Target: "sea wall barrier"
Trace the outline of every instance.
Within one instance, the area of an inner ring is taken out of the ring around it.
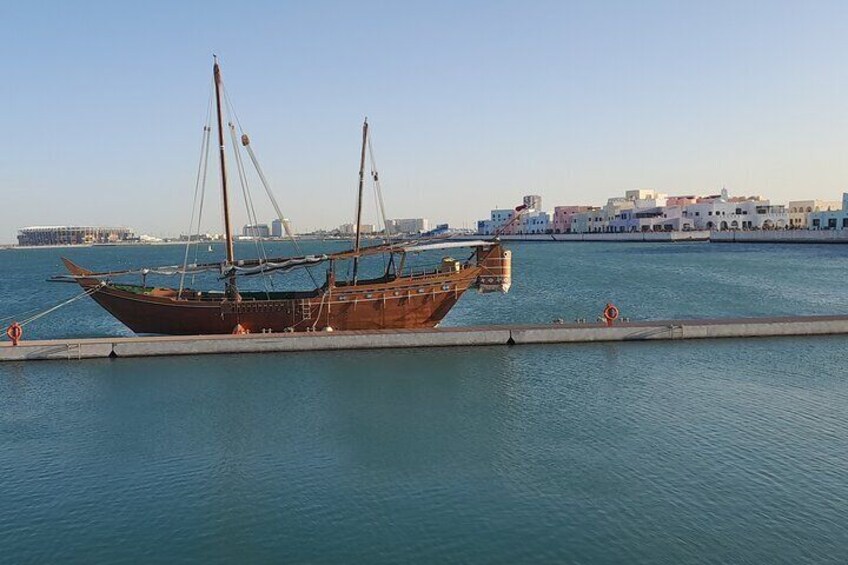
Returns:
[[[713,243],[848,243],[848,230],[783,230],[769,231],[763,230],[761,231],[721,231],[711,232],[709,240]]]
[[[582,233],[503,235],[498,237],[503,241],[544,241],[567,242],[676,242],[697,241],[708,242],[710,238],[710,231],[680,231],[676,232],[633,232],[611,233]],[[473,236],[478,239],[481,236]]]
[[[0,361],[55,360],[70,360],[182,355],[225,354],[402,348],[473,346],[505,346],[516,345],[726,338],[833,335],[848,335],[848,315],[803,317],[652,321],[617,323],[611,327],[595,323],[469,327],[415,330],[396,330],[197,336],[165,336],[118,338],[61,339],[40,341],[23,341],[16,347],[7,342],[0,343]]]
[[[505,235],[499,236],[502,241],[558,242],[650,242],[658,243],[669,242],[734,243],[848,243],[848,229],[842,230],[800,230],[718,231],[650,232],[541,234]],[[475,239],[481,236],[459,236],[454,239]]]

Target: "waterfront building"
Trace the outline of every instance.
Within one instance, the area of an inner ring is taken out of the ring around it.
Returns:
[[[551,233],[551,224],[550,215],[546,212],[539,210],[533,210],[524,213],[518,222],[517,231],[520,234],[540,234]]]
[[[697,203],[701,197],[693,195],[685,195],[681,196],[670,196],[666,198],[666,206],[678,206],[683,207],[688,205]]]
[[[833,212],[841,210],[843,207],[841,202],[837,201],[811,200],[797,200],[788,202],[787,207],[789,218],[789,227],[793,229],[807,229],[812,227],[808,220],[809,214],[816,212]]]
[[[338,230],[341,235],[355,235],[356,231],[356,226],[352,222],[347,224],[343,224],[339,226]],[[375,232],[375,228],[373,224],[362,223],[360,226],[361,227],[360,234],[371,234]]]
[[[596,233],[605,231],[605,218],[603,210],[599,207],[591,207],[586,211],[576,213],[572,215],[572,222],[571,233]]]
[[[495,209],[491,210],[489,219],[477,221],[477,234],[482,235],[493,235],[503,228],[502,234],[507,235],[530,233],[549,233],[553,230],[550,215],[542,211],[542,198],[538,195],[527,195],[523,197],[524,208],[521,219],[510,224],[516,213],[515,209]]]
[[[523,204],[527,209],[534,210],[542,211],[542,197],[539,195],[527,195],[523,197]]]
[[[618,232],[652,231],[657,218],[662,218],[662,209],[666,203],[667,195],[650,189],[635,189],[626,191],[624,197],[616,197],[608,199],[607,203],[603,208],[603,219],[602,224],[593,226],[597,231],[613,233]]]
[[[435,225],[436,227],[428,231],[421,234],[424,237],[451,236],[466,236],[476,234],[475,229],[450,227],[451,226],[447,223]]]
[[[682,231],[691,231],[694,226],[692,221],[683,215],[683,206],[658,206],[649,208],[637,207],[620,212],[608,225],[608,231],[614,233],[633,232]]]
[[[394,234],[417,234],[429,231],[430,229],[430,224],[428,218],[410,218],[408,219],[395,219],[387,220],[387,226],[389,231]]]
[[[516,213],[514,209],[509,208],[507,209],[495,209],[491,210],[489,220],[478,220],[477,229],[477,233],[481,235],[493,235],[510,222]],[[502,233],[505,235],[510,235],[516,233],[515,225],[511,223]]]
[[[181,234],[178,239],[180,241],[219,241],[224,239],[223,234],[218,234],[202,233],[200,234],[193,234],[189,235],[185,234]]]
[[[74,245],[113,243],[125,242],[135,240],[132,229],[124,227],[67,226],[34,226],[22,228],[18,231],[17,239],[20,246]]]
[[[609,198],[604,206],[556,206],[552,215],[535,208],[528,208],[522,215],[522,219],[502,232],[506,235],[552,233],[624,233],[662,231],[678,231],[773,230],[803,227],[807,225],[807,217],[817,209],[832,215],[817,217],[809,223],[811,229],[842,227],[845,215],[845,227],[848,227],[848,212],[842,214],[840,210],[848,210],[848,200],[837,209],[838,203],[823,201],[793,201],[789,207],[773,203],[760,196],[729,196],[727,189],[706,196],[688,195],[670,196],[652,189],[627,190],[623,196]],[[480,220],[477,226],[480,235],[492,235],[513,218],[515,213],[512,209],[494,209],[488,220]],[[541,198],[534,195],[524,197],[525,205],[541,206]],[[814,211],[806,213],[807,207]]]
[[[647,209],[667,206],[668,195],[658,192],[652,189],[636,189],[634,190],[629,190],[625,192],[625,200],[633,203],[633,207],[639,209]]]
[[[699,200],[698,203],[685,206],[683,212],[684,217],[692,221],[695,230],[721,231],[730,230],[762,230],[785,229],[789,223],[789,216],[784,205],[772,205],[768,200],[758,196],[754,197],[744,197],[728,198],[724,195],[716,197],[709,197]]]
[[[840,209],[824,211],[812,212],[808,214],[809,229],[817,230],[824,229],[844,229],[848,228],[848,193],[843,193],[842,204]]]
[[[591,206],[556,206],[553,213],[552,224],[553,233],[572,233],[573,218],[577,214],[597,209]]]
[[[246,238],[266,238],[270,237],[270,232],[269,228],[267,224],[257,224],[253,225],[246,225],[243,227],[242,236]]]
[[[282,220],[278,219],[273,220],[271,224],[271,237],[277,238],[281,238],[287,235],[292,235],[291,225],[289,219],[283,218]]]

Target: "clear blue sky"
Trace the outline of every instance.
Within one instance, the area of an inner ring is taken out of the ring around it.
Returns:
[[[546,204],[598,203],[629,188],[652,187],[670,193],[713,192],[725,184],[736,193],[760,193],[779,201],[795,197],[838,198],[848,187],[848,2],[368,2],[3,2],[0,11],[3,54],[0,58],[0,98],[5,134],[0,137],[0,240],[11,241],[17,227],[34,224],[126,224],[145,234],[177,234],[187,226],[213,52],[221,56],[226,84],[285,212],[299,228],[330,227],[353,219],[361,118],[369,116],[390,217],[426,216],[459,224],[485,216],[491,207],[514,205],[525,192],[542,193]]]

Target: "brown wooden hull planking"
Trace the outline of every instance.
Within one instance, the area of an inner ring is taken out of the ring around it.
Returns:
[[[398,329],[430,328],[436,326],[470,287],[477,287],[483,292],[504,291],[509,288],[509,252],[494,244],[483,254],[478,254],[476,264],[468,264],[456,269],[438,269],[428,273],[360,281],[356,283],[325,284],[321,289],[305,292],[271,293],[270,300],[263,292],[248,293],[239,300],[227,300],[223,294],[185,290],[181,293],[171,288],[134,287],[127,285],[103,284],[99,278],[84,276],[92,273],[65,259],[67,268],[83,288],[92,291],[91,298],[134,332],[142,334],[195,335],[233,333],[237,328],[250,333],[299,331]]]

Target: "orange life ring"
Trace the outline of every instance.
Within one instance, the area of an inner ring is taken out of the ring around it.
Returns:
[[[12,345],[16,346],[22,337],[23,332],[22,327],[18,322],[14,322],[7,328],[6,333],[7,337],[12,341]]]
[[[603,312],[603,316],[609,324],[619,318],[620,313],[619,310],[614,304],[608,303],[605,308]]]
[[[243,335],[249,333],[241,324],[237,324],[233,329],[232,334],[235,335]]]

